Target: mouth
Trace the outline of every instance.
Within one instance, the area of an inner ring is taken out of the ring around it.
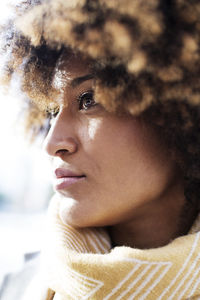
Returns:
[[[54,187],[57,191],[65,189],[72,185],[85,179],[87,177],[85,176],[73,176],[71,177],[65,177],[57,178],[55,181]]]
[[[56,169],[55,172],[56,177],[53,183],[55,190],[59,191],[60,190],[66,189],[72,185],[82,181],[85,180],[86,176],[84,175],[82,175],[76,174],[68,170],[64,169]]]

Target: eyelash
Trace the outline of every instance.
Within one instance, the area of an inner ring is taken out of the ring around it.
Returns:
[[[89,91],[87,91],[81,94],[77,97],[77,101],[79,106],[79,110],[88,110],[93,107],[97,105],[97,104],[93,98],[93,96],[94,92],[91,90]],[[57,107],[53,109],[48,109],[47,112],[48,117],[50,120],[55,118],[59,112],[59,107]],[[93,102],[89,104],[85,104],[85,107],[84,104],[84,100],[90,100],[91,98]],[[89,106],[86,106],[87,105]]]
[[[87,91],[81,94],[77,99],[79,106],[79,110],[87,110],[97,105],[97,104],[94,99],[93,96],[94,92],[91,90],[89,91]],[[93,101],[89,103],[85,103],[84,105],[84,100],[91,100]],[[87,105],[89,106],[86,106]]]

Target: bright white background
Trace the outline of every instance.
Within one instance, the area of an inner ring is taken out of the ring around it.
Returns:
[[[30,147],[24,138],[22,130],[23,125],[20,113],[22,105],[19,94],[16,90],[10,96],[5,96],[0,88],[0,235],[1,239],[0,254],[0,284],[5,273],[16,271],[22,267],[23,261],[23,253],[38,251],[40,246],[42,227],[46,206],[52,192],[50,181],[50,168],[47,156],[42,152],[40,143]],[[1,0],[0,5],[0,16],[1,24],[6,19],[10,12],[10,8],[6,5],[12,1],[8,0]],[[15,3],[20,2],[17,0],[11,0]]]

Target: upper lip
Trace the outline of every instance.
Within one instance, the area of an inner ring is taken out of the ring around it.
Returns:
[[[58,168],[54,170],[56,177],[56,178],[71,177],[81,177],[86,175],[82,174],[81,174],[77,172],[74,172],[70,170],[63,168]]]

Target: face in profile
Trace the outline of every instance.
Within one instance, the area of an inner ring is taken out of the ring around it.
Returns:
[[[93,226],[106,226],[126,223],[135,218],[142,218],[144,214],[148,212],[151,206],[163,200],[163,196],[168,194],[176,182],[177,168],[175,162],[171,159],[166,146],[156,128],[146,123],[142,118],[125,115],[121,116],[114,115],[106,111],[100,104],[96,103],[93,94],[94,80],[91,74],[88,62],[79,56],[62,54],[55,72],[54,81],[55,88],[60,89],[59,100],[59,112],[52,117],[50,130],[46,138],[44,147],[52,159],[53,179],[54,188],[61,198],[60,207],[60,215],[64,223],[68,223],[74,226],[82,227]]]

